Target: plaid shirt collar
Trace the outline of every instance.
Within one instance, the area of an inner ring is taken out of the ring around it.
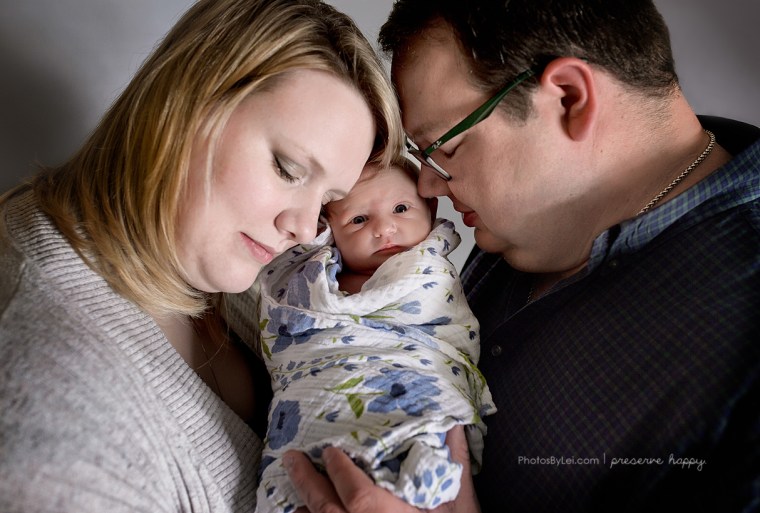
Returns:
[[[636,252],[649,243],[666,229],[681,219],[690,226],[717,213],[760,198],[760,139],[756,141],[722,167],[697,184],[678,196],[645,214],[623,222],[599,235],[593,244],[586,272],[580,274],[585,275],[592,271],[604,261],[619,256]]]

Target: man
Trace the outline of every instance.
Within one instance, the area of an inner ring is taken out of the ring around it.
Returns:
[[[718,139],[714,144],[678,88],[665,24],[650,1],[398,2],[381,33],[381,45],[393,55],[392,70],[412,151],[423,163],[419,189],[424,196],[447,195],[475,232],[477,246],[465,271],[466,289],[482,328],[482,366],[500,411],[488,421],[486,460],[475,487],[484,510],[582,510],[692,503],[702,508],[718,494],[722,511],[745,504],[758,494],[757,439],[757,389],[760,294],[760,203],[758,199],[760,148],[757,129],[723,121],[703,121]],[[434,150],[428,149],[447,131],[516,78],[523,78],[500,102],[494,114],[475,124],[466,122]],[[704,461],[701,469],[678,464],[689,459]],[[452,178],[446,182],[436,165]]]
[[[475,228],[476,247],[463,272],[468,299],[481,324],[481,366],[499,411],[486,419],[488,431],[482,472],[474,480],[482,511],[753,511],[760,508],[760,142],[758,128],[724,119],[696,117],[678,86],[666,25],[650,0],[514,0],[505,2],[441,0],[398,0],[380,34],[381,47],[392,55],[392,76],[398,91],[410,152],[423,163],[418,189],[423,196],[449,196],[466,224]]]

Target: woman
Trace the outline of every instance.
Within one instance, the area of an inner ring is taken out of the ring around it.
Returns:
[[[314,238],[320,205],[347,193],[369,157],[385,163],[400,150],[402,134],[393,92],[370,46],[348,18],[316,0],[201,0],[178,22],[113,105],[84,146],[67,163],[6,194],[0,205],[0,433],[0,511],[253,511],[261,441],[252,428],[265,412],[267,391],[253,385],[266,371],[254,369],[249,348],[229,343],[220,293],[248,290],[263,265],[290,246]]]

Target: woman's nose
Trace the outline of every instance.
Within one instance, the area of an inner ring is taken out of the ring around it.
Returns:
[[[286,232],[287,236],[299,244],[306,243],[316,238],[318,221],[321,204],[317,207],[305,206],[296,206],[283,212],[278,216],[280,229]]]

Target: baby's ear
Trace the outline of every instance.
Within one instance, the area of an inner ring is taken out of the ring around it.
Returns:
[[[329,221],[327,213],[325,206],[322,206],[318,220],[318,224],[317,233],[318,235],[324,232],[324,231],[329,225]]]
[[[434,197],[430,198],[426,198],[426,201],[429,207],[431,214],[431,223],[434,223],[437,215],[438,199],[437,197]]]

